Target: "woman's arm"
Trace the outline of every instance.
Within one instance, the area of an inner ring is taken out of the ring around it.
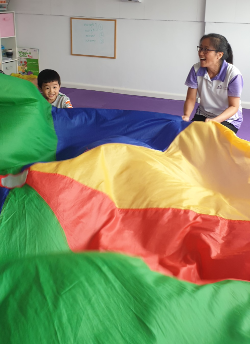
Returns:
[[[236,114],[239,108],[240,103],[240,99],[239,97],[235,97],[229,96],[228,99],[229,107],[218,116],[212,119],[208,118],[206,118],[205,122],[214,121],[221,123],[222,122],[228,119],[235,114]]]
[[[183,120],[185,121],[189,121],[190,116],[194,108],[196,101],[197,93],[197,89],[189,87],[187,93],[186,100],[184,104],[184,114],[182,117]]]

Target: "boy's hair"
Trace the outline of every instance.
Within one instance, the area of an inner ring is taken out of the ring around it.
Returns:
[[[42,71],[41,71],[38,76],[38,85],[41,90],[43,83],[47,83],[55,81],[57,81],[60,87],[61,83],[61,80],[59,74],[55,71],[50,69],[46,69]]]

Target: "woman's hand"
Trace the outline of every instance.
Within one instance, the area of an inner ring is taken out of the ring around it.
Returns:
[[[240,102],[240,98],[236,97],[232,97],[230,96],[229,95],[228,100],[229,107],[218,116],[212,119],[208,119],[209,121],[212,120],[220,123],[228,119],[235,114],[236,114],[239,108]],[[207,122],[207,119],[206,120]]]
[[[189,120],[189,116],[185,115],[183,115],[182,118],[183,120],[188,122]]]

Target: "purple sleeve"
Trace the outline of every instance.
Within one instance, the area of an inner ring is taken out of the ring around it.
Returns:
[[[228,89],[228,96],[237,97],[241,97],[241,95],[243,87],[243,80],[242,75],[237,75],[229,82]]]
[[[185,85],[191,88],[197,89],[198,87],[197,77],[195,71],[194,67],[192,67],[190,71],[186,80]]]

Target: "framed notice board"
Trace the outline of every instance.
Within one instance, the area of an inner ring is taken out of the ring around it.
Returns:
[[[116,20],[110,19],[97,19],[75,18],[70,18],[71,24],[71,55],[84,56],[116,59]]]

